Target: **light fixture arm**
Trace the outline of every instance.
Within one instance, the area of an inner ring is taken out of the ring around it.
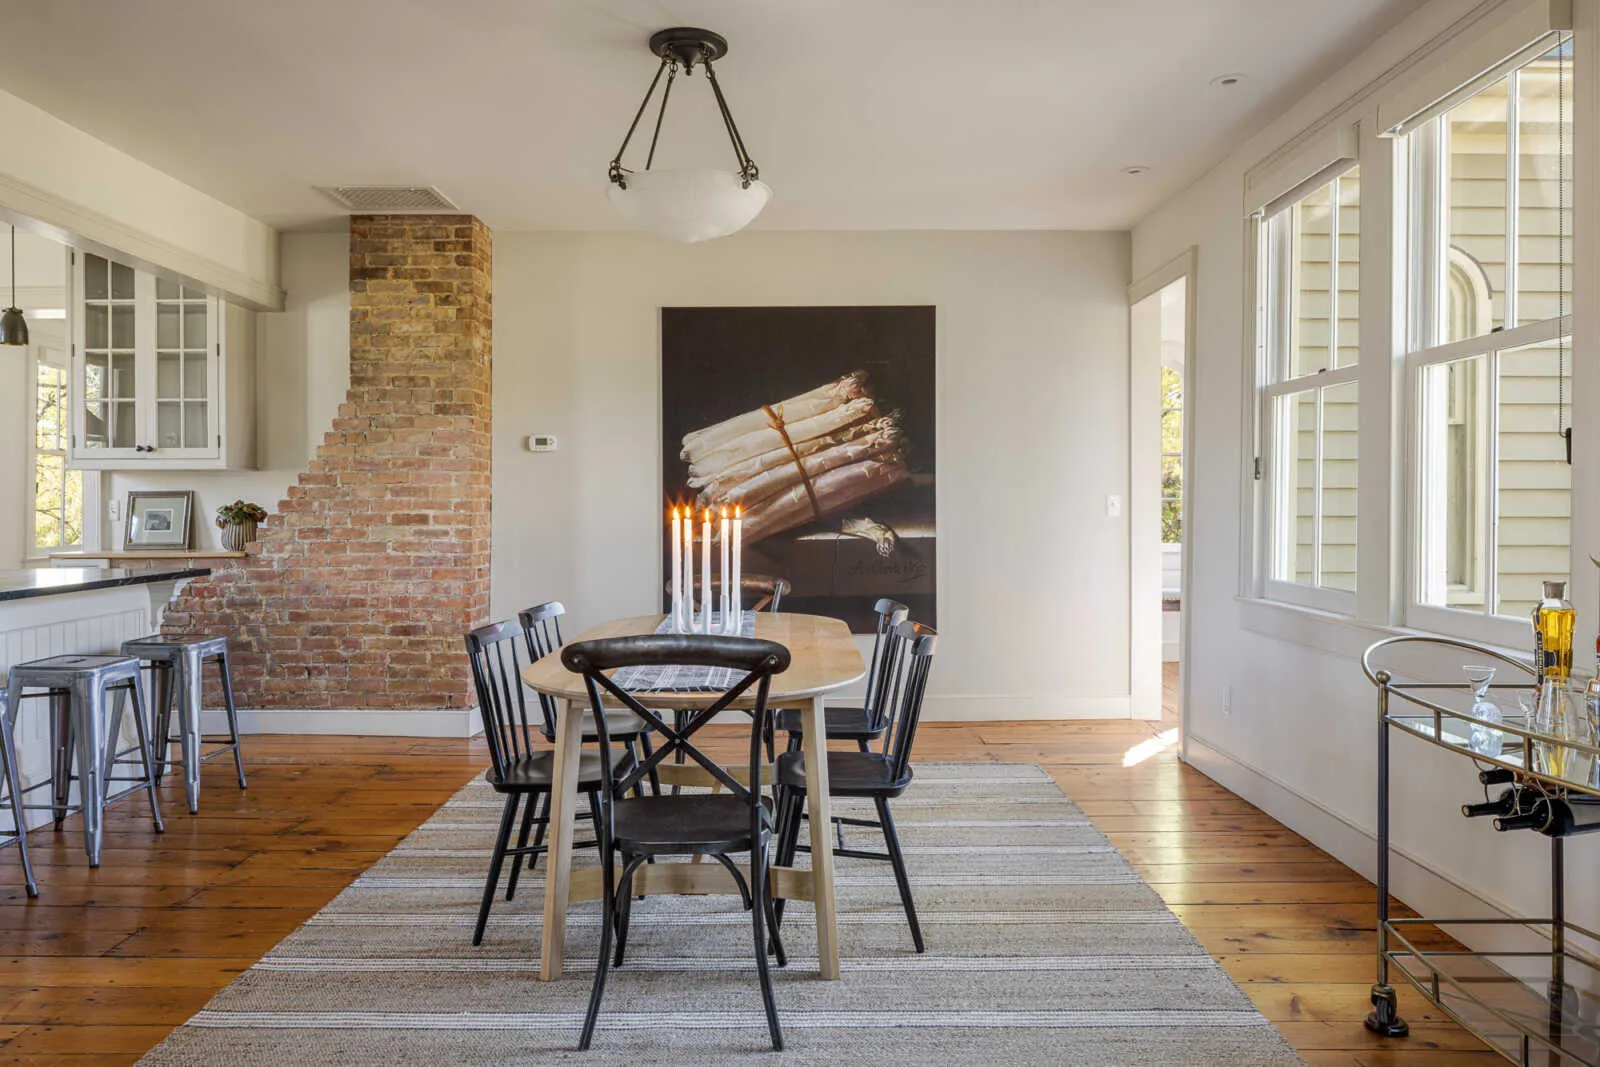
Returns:
[[[665,73],[667,80],[656,119],[645,167],[646,172],[652,167],[672,87],[680,66],[691,77],[696,63],[703,65],[717,103],[719,112],[735,153],[741,187],[747,189],[759,179],[759,169],[749,155],[716,77],[712,61],[726,54],[728,45],[723,38],[708,31],[691,29],[664,30],[652,37],[650,50],[661,57],[661,62],[617,152],[608,168],[609,180],[621,189],[627,189],[628,169],[623,166],[622,158]]]
[[[738,160],[741,186],[747,188],[751,182],[759,179],[759,169],[749,155],[745,147],[724,95],[717,80],[712,62],[708,59],[704,63],[706,74],[718,104],[720,112]]]
[[[621,164],[622,158],[663,74],[673,62],[670,56],[665,56],[662,61],[636,113],[618,150],[609,167],[609,180],[622,188],[626,189],[625,170]],[[657,127],[658,133],[660,122],[659,117]]]

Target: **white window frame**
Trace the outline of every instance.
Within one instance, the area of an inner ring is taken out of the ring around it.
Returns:
[[[1499,359],[1502,352],[1573,336],[1572,314],[1518,325],[1517,204],[1520,162],[1517,88],[1518,72],[1571,34],[1554,34],[1519,51],[1514,63],[1503,63],[1447,97],[1407,124],[1394,142],[1396,175],[1403,188],[1405,207],[1395,226],[1406,263],[1408,282],[1403,291],[1406,446],[1404,476],[1408,499],[1403,623],[1410,628],[1513,648],[1526,645],[1528,621],[1520,617],[1492,614],[1498,593],[1498,536]],[[1441,342],[1448,334],[1450,258],[1440,252],[1449,232],[1441,166],[1445,135],[1440,116],[1502,78],[1508,79],[1506,254],[1502,327],[1454,342]],[[1485,393],[1480,399],[1487,445],[1481,490],[1487,503],[1475,535],[1483,546],[1484,608],[1477,611],[1423,602],[1429,577],[1423,562],[1437,536],[1431,522],[1440,479],[1433,478],[1426,438],[1431,408],[1443,398],[1430,395],[1423,382],[1429,367],[1479,356],[1484,358]]]
[[[82,514],[80,519],[81,539],[78,543],[39,547],[36,542],[37,471],[37,423],[38,367],[47,363],[56,367],[63,373],[67,419],[60,454],[67,468],[71,470],[72,367],[67,344],[63,342],[35,342],[28,346],[28,386],[23,390],[26,407],[24,422],[27,428],[26,471],[27,498],[24,514],[24,555],[27,560],[44,560],[51,552],[98,549],[100,544],[100,477],[97,471],[82,471]],[[46,358],[46,354],[53,350],[56,358]]]
[[[1330,166],[1256,214],[1252,231],[1256,261],[1255,284],[1256,337],[1255,418],[1259,430],[1258,455],[1260,535],[1256,563],[1261,597],[1352,617],[1356,611],[1356,591],[1324,587],[1320,584],[1322,555],[1322,390],[1360,380],[1361,360],[1347,367],[1333,367],[1289,378],[1294,342],[1292,315],[1293,266],[1298,254],[1292,223],[1294,207],[1312,192],[1325,187],[1361,166],[1357,158],[1346,158]],[[1292,550],[1290,511],[1292,503],[1278,474],[1290,464],[1288,436],[1278,434],[1283,398],[1315,390],[1317,419],[1313,460],[1313,582],[1309,584],[1277,578],[1278,562]],[[1339,288],[1338,275],[1338,196],[1330,197],[1330,361],[1336,361]]]

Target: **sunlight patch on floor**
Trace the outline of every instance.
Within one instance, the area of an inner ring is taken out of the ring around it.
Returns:
[[[1132,747],[1124,754],[1123,767],[1132,767],[1178,744],[1179,734],[1177,727],[1163,732]]]

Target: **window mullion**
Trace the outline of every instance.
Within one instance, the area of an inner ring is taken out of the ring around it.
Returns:
[[[1485,413],[1486,441],[1484,466],[1485,492],[1484,524],[1487,531],[1483,556],[1485,569],[1484,582],[1484,615],[1495,616],[1498,601],[1499,513],[1498,482],[1500,447],[1499,423],[1500,351],[1496,348],[1485,355],[1487,409]]]
[[[1332,371],[1338,367],[1339,279],[1338,275],[1339,257],[1339,193],[1338,178],[1329,184],[1329,298],[1328,321],[1328,360],[1324,371]]]
[[[1324,410],[1324,389],[1318,388],[1315,392],[1314,412],[1312,530],[1312,557],[1313,561],[1312,586],[1323,587],[1323,567],[1322,552],[1324,540],[1323,533],[1322,480],[1323,476]]]
[[[1505,266],[1502,328],[1513,328],[1519,323],[1518,304],[1518,242],[1519,222],[1518,218],[1520,161],[1519,111],[1518,104],[1520,71],[1513,71],[1507,77],[1506,140]]]

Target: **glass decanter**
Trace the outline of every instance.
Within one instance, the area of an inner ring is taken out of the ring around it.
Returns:
[[[1496,672],[1494,666],[1476,665],[1467,665],[1462,668],[1473,691],[1474,699],[1470,714],[1476,719],[1484,721],[1472,723],[1468,748],[1476,754],[1491,758],[1497,758],[1502,754],[1504,732],[1483,723],[1500,724],[1504,722],[1504,717],[1498,705],[1488,699],[1487,692]]]
[[[1566,742],[1586,743],[1587,731],[1564,678],[1546,677],[1540,688],[1530,722],[1531,731],[1553,738],[1548,741],[1536,740],[1533,745],[1534,770],[1551,777],[1566,778],[1577,773],[1580,754]]]

